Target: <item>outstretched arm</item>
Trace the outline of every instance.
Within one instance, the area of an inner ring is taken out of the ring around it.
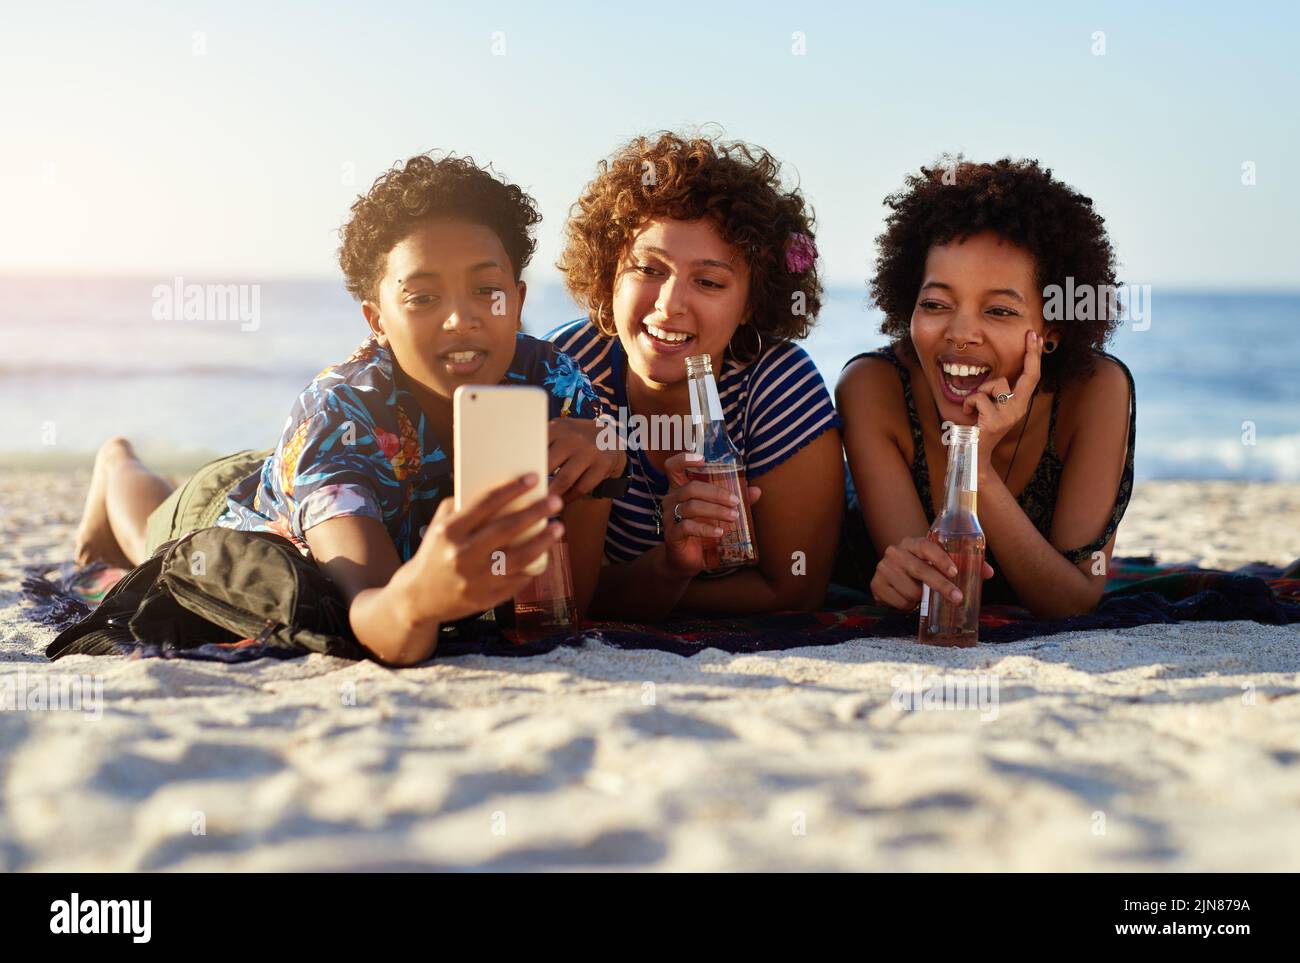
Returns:
[[[561,509],[558,496],[540,498],[518,511],[505,512],[508,503],[532,487],[526,478],[494,488],[458,512],[449,498],[440,504],[416,554],[403,565],[384,526],[373,517],[339,516],[315,525],[304,533],[314,558],[340,591],[349,608],[350,624],[359,642],[383,662],[410,666],[428,658],[436,647],[440,625],[492,608],[517,594],[530,578],[522,571],[562,535],[562,524],[549,525],[539,534],[515,545],[515,541],[538,521]],[[504,572],[497,564],[497,552],[504,552]]]

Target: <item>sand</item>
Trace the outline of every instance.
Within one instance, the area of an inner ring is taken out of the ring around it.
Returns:
[[[691,658],[590,645],[530,659],[461,657],[400,671],[323,657],[232,666],[185,661],[72,658],[50,665],[41,653],[54,632],[23,620],[16,591],[23,565],[68,558],[87,474],[0,471],[0,685],[32,693],[85,674],[90,697],[80,709],[0,711],[0,870],[648,869],[653,870],[1300,870],[1300,629],[1233,621],[1066,634],[962,651],[920,648],[908,640],[879,639],[755,656],[707,650]],[[1229,567],[1255,560],[1284,563],[1300,555],[1300,486],[1152,482],[1138,487],[1120,535],[1119,552]]]

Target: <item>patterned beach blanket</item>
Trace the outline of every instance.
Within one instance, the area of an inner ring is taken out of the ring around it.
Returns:
[[[1064,632],[1192,621],[1250,620],[1266,624],[1300,624],[1300,561],[1286,570],[1257,564],[1232,572],[1186,567],[1158,566],[1152,558],[1115,558],[1099,608],[1086,615],[1061,619],[1034,619],[1026,609],[1009,606],[987,606],[980,615],[980,642],[1001,643]],[[710,648],[736,653],[769,651],[835,643],[863,637],[905,637],[917,634],[917,616],[872,605],[864,594],[833,585],[826,608],[810,613],[781,613],[735,617],[676,618],[656,623],[589,622],[573,632],[526,640],[510,629],[495,629],[487,622],[478,637],[442,643],[437,657],[471,654],[529,656],[594,640],[625,649],[657,649],[688,656]],[[98,564],[82,568],[30,569],[22,584],[29,619],[61,630],[87,615],[126,571]],[[267,657],[290,658],[305,654],[249,640],[177,650],[131,639],[124,635],[103,644],[95,654],[240,662]]]

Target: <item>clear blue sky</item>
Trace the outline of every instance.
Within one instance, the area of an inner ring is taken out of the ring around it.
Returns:
[[[911,170],[950,149],[980,160],[1005,155],[1037,157],[1097,202],[1112,229],[1126,282],[1207,287],[1300,287],[1300,108],[1299,14],[1291,3],[1107,3],[873,4],[359,3],[354,2],[165,4],[11,3],[0,31],[0,273],[188,274],[207,277],[334,276],[335,231],[355,193],[399,157],[443,147],[487,161],[536,195],[545,216],[532,281],[553,281],[564,215],[600,159],[636,132],[717,123],[730,135],[766,146],[796,175],[819,213],[819,242],[830,281],[861,285],[881,226],[883,197]],[[1256,163],[1256,186],[1241,185],[1242,162]],[[1105,31],[1105,56],[1093,55],[1095,31]],[[791,53],[796,31],[805,37],[806,55]],[[496,31],[504,34],[505,56],[492,52]]]

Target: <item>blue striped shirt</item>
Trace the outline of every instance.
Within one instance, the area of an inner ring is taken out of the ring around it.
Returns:
[[[820,371],[802,347],[789,341],[772,345],[756,360],[743,365],[728,357],[716,379],[729,435],[744,459],[748,480],[756,479],[782,463],[827,430],[841,424]],[[667,479],[640,450],[628,450],[629,486],[626,495],[614,500],[606,533],[605,556],[612,563],[631,561],[662,542],[662,534],[656,531],[656,507],[669,488]],[[626,355],[618,338],[605,336],[585,317],[560,327],[544,336],[584,370],[599,396],[605,413],[617,419],[620,409],[629,409],[626,391]]]

